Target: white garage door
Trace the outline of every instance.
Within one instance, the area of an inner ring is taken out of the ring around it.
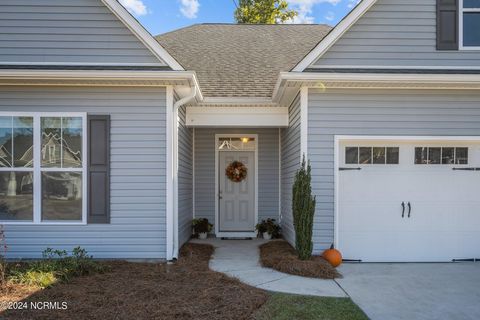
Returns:
[[[346,140],[340,142],[337,203],[337,245],[346,259],[359,260],[367,262],[433,262],[480,258],[480,143],[469,141],[390,141]]]

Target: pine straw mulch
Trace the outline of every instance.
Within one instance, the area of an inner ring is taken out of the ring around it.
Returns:
[[[302,261],[297,256],[294,248],[287,242],[283,240],[274,240],[260,246],[260,259],[262,266],[274,269],[284,273],[307,277],[325,279],[331,279],[340,278],[341,274],[325,260],[319,256],[313,256],[311,260]]]
[[[249,319],[269,299],[266,292],[243,284],[222,274],[209,270],[208,263],[215,248],[209,245],[189,243],[181,249],[181,258],[174,264],[154,263],[109,262],[110,271],[103,274],[77,278],[67,283],[62,283],[33,294],[24,301],[67,301],[68,310],[43,310],[9,311],[0,315],[0,319],[168,319]]]

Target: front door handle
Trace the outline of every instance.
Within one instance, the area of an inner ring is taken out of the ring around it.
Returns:
[[[222,191],[219,191],[218,197],[220,200],[223,199],[222,195]]]
[[[401,203],[402,209],[402,218],[404,218],[405,212],[405,203],[403,202]]]
[[[408,214],[408,218],[412,217],[411,216],[412,207],[410,202],[408,202],[408,210],[409,208]]]

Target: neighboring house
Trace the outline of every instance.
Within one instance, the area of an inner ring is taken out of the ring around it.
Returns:
[[[315,254],[335,243],[347,259],[367,261],[441,261],[480,258],[480,196],[480,2],[471,0],[419,0],[404,2],[389,0],[363,0],[335,29],[322,25],[237,25],[211,24],[197,25],[158,36],[156,41],[115,0],[44,0],[0,3],[0,19],[10,23],[0,26],[0,136],[5,143],[9,132],[14,141],[1,147],[0,188],[0,216],[4,224],[10,257],[39,257],[46,247],[66,249],[81,245],[97,258],[146,258],[173,259],[191,234],[191,220],[195,217],[207,217],[215,226],[213,233],[218,237],[255,237],[254,226],[260,219],[275,218],[281,222],[285,238],[293,244],[294,232],[291,210],[291,186],[303,154],[312,164],[312,182],[317,201],[313,238]],[[226,178],[226,169],[235,159],[247,166],[247,177],[239,183]],[[17,142],[24,151],[26,141],[33,141],[33,163],[14,150]],[[14,137],[31,132],[32,138],[16,141]]]

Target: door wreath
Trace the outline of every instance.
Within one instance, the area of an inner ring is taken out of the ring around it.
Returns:
[[[244,180],[247,176],[247,168],[242,162],[238,161],[234,161],[226,168],[225,172],[226,175],[229,179],[230,180],[234,182],[240,182]]]

